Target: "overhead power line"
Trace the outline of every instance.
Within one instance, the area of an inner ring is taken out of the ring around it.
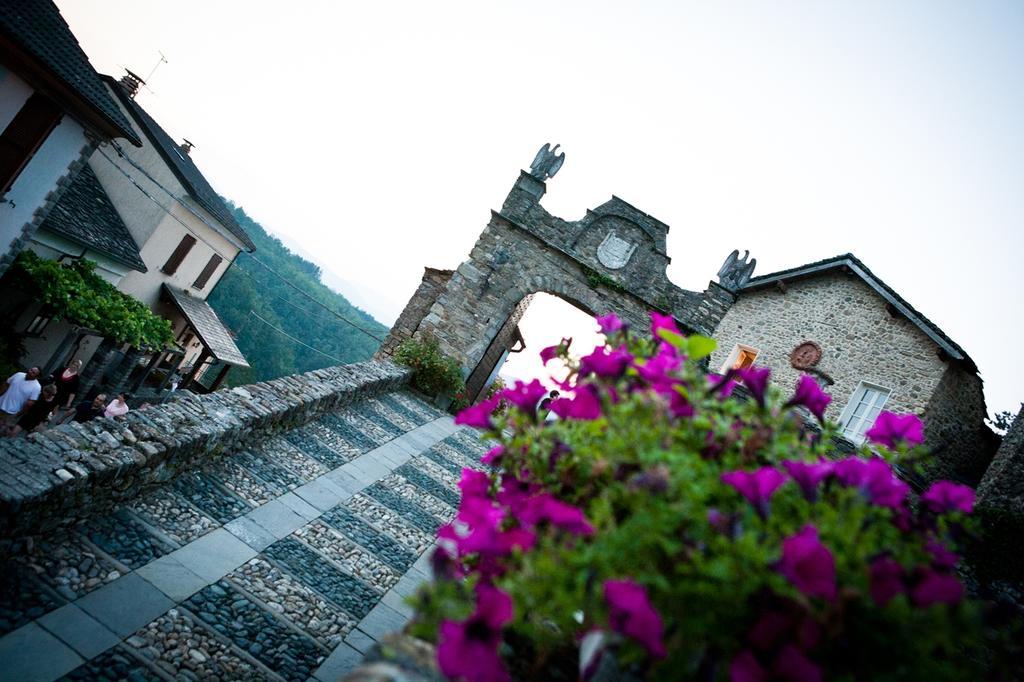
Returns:
[[[340,364],[345,364],[345,361],[315,348],[292,336],[263,318],[252,310],[248,313],[267,326],[296,343],[325,357]]]

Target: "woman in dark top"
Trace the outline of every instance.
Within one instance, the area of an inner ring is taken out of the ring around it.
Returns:
[[[80,378],[79,374],[82,366],[82,361],[76,358],[72,360],[62,372],[58,373],[53,376],[54,383],[57,388],[57,394],[56,398],[59,409],[66,410],[70,410],[78,393],[80,385]]]
[[[55,385],[50,384],[42,388],[40,399],[24,412],[16,424],[7,434],[12,437],[16,436],[23,431],[30,432],[46,421],[58,404],[56,399],[57,389]]]

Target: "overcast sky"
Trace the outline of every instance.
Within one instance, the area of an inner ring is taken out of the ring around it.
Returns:
[[[193,157],[217,189],[241,205],[269,230],[304,250],[344,281],[344,293],[389,325],[419,282],[423,266],[455,268],[542,142],[561,142],[567,158],[543,202],[552,213],[574,220],[615,194],[669,224],[669,277],[683,288],[702,290],[732,248],[751,249],[762,274],[851,251],[969,352],[982,369],[990,410],[1016,409],[1024,394],[1021,358],[1024,236],[1024,3],[1018,2],[583,2],[243,2],[115,0],[57,0],[65,17],[98,70],[119,75],[125,66],[146,77],[163,52],[167,57],[138,99],[174,137],[194,141]],[[531,354],[571,328],[556,305],[531,309],[526,332]]]

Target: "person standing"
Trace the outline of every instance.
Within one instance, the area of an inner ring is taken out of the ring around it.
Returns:
[[[28,409],[40,396],[41,386],[38,380],[40,373],[39,367],[31,367],[25,372],[19,372],[12,375],[0,389],[0,427],[6,428],[14,425],[24,411]]]
[[[30,406],[23,411],[17,422],[8,432],[8,437],[14,437],[23,432],[29,433],[40,428],[48,419],[58,404],[56,399],[57,393],[57,387],[51,383],[41,389],[40,399],[31,402]]]
[[[64,423],[70,419],[78,423],[84,423],[89,421],[104,414],[105,408],[105,403],[107,398],[106,394],[101,393],[96,395],[92,401],[82,401],[75,407],[74,411],[64,418]]]
[[[71,360],[63,371],[53,376],[53,382],[56,386],[57,390],[57,394],[58,410],[70,411],[71,410],[80,387],[80,378],[79,374],[82,366],[82,361],[77,358]]]
[[[106,408],[104,412],[104,416],[109,418],[123,415],[130,411],[126,401],[131,398],[131,395],[126,393],[119,393]]]

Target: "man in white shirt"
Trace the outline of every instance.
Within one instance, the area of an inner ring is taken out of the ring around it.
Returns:
[[[41,386],[38,380],[41,370],[37,367],[33,367],[24,372],[19,372],[12,375],[0,389],[0,425],[7,427],[14,425],[21,414],[27,409],[32,406],[39,397],[41,390]]]

